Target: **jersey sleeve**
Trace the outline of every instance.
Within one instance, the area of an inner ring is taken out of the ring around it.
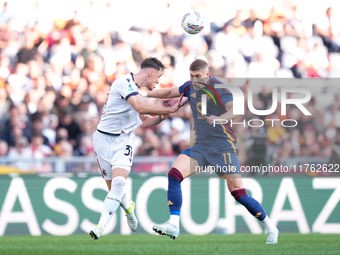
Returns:
[[[123,79],[122,81],[118,83],[116,87],[117,89],[117,90],[122,97],[123,98],[126,100],[128,100],[131,96],[139,94],[137,85],[133,82],[126,80],[128,79]]]
[[[189,81],[183,84],[183,85],[179,87],[179,93],[182,94],[187,97],[188,95],[188,91],[190,87],[190,83]]]
[[[220,97],[222,104],[224,105],[229,102],[232,101],[233,101],[233,96],[229,90],[225,88],[216,88],[216,92],[217,92],[219,97]],[[224,83],[214,77],[212,77],[209,83],[210,83],[211,86],[214,86],[214,84],[222,84]]]
[[[233,101],[233,95],[231,93],[228,89],[221,89],[222,93],[221,91],[220,97],[223,105],[224,105],[229,102],[232,101]]]

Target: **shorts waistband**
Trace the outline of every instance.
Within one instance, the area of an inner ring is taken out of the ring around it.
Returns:
[[[118,137],[116,136],[120,136],[120,134],[115,134],[102,131],[98,129],[97,130],[98,132],[108,135]]]

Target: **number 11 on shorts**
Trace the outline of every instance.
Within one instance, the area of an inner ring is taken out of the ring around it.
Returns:
[[[229,164],[232,164],[231,155],[229,152],[227,153],[223,153],[224,160],[225,164],[228,164],[227,159],[227,154],[229,159]]]

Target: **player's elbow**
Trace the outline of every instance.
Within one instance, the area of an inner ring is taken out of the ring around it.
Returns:
[[[143,101],[141,100],[140,102],[136,102],[132,105],[133,107],[140,115],[147,114],[145,105]]]
[[[147,109],[143,107],[139,107],[136,109],[139,114],[148,114]]]
[[[152,126],[150,122],[150,116],[146,116],[143,120],[141,126],[143,128],[148,128]]]

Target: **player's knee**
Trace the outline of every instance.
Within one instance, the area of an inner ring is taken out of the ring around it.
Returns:
[[[172,177],[178,179],[180,182],[183,181],[184,178],[182,174],[178,169],[173,167],[168,173],[168,177]]]
[[[109,199],[118,201],[120,203],[125,193],[124,192],[125,182],[126,182],[125,178],[121,176],[116,176],[112,181],[111,185],[111,189],[108,194],[107,198]]]
[[[118,176],[114,178],[111,183],[111,189],[123,189],[125,185],[126,181],[126,179],[125,178],[121,176]]]
[[[226,176],[226,181],[228,188],[231,193],[236,190],[240,190],[240,189],[244,188],[242,181],[242,179],[240,175],[236,174],[229,174],[227,175]]]
[[[239,189],[235,189],[235,190],[231,192],[231,195],[235,198],[233,199],[237,200],[247,194],[245,189],[243,188]]]

